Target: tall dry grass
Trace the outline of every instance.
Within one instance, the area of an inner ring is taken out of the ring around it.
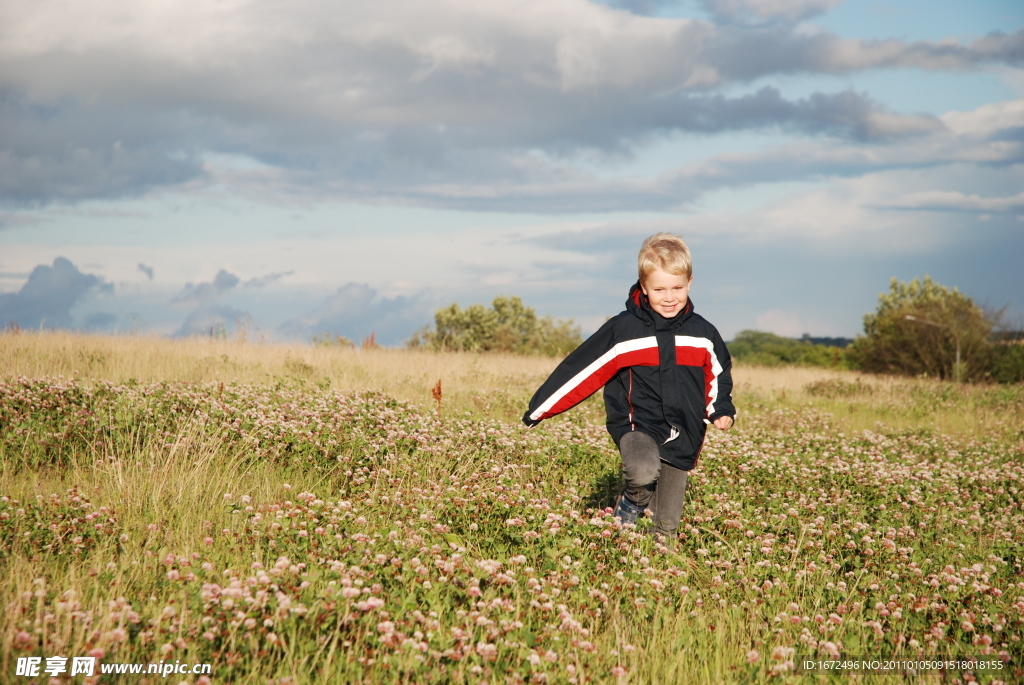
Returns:
[[[847,371],[797,367],[758,367],[738,366],[733,369],[737,405],[753,410],[775,406],[812,407],[831,414],[844,429],[853,431],[874,430],[906,431],[923,429],[951,435],[980,435],[994,430],[1011,439],[1024,439],[1024,385],[957,384],[936,379],[883,376]]]
[[[387,349],[358,349],[297,344],[274,344],[203,338],[176,340],[155,337],[94,335],[60,332],[0,333],[0,378],[57,376],[74,377],[86,383],[99,380],[125,382],[131,379],[144,383],[167,381],[242,383],[272,385],[283,382],[341,390],[376,390],[422,407],[434,406],[437,381],[441,381],[442,406],[447,412],[469,412],[514,422],[521,416],[530,397],[559,361],[554,358],[494,353],[484,354]],[[776,405],[811,406],[830,413],[848,430],[877,430],[880,425],[892,430],[925,429],[952,434],[978,434],[994,428],[1012,432],[1024,424],[1024,393],[1019,386],[958,385],[929,379],[878,376],[851,371],[803,367],[762,367],[738,365],[733,367],[734,393],[742,413]],[[588,420],[603,421],[600,396],[588,400],[582,410]]]
[[[243,383],[270,386],[282,381],[338,390],[376,390],[420,406],[434,405],[434,391],[440,379],[442,404],[451,411],[474,411],[514,421],[526,407],[522,405],[558,362],[552,358],[493,353],[484,354],[385,349],[364,349],[296,344],[269,344],[207,338],[175,339],[138,336],[112,336],[57,332],[26,332],[0,334],[0,378],[17,376],[77,378],[86,383],[99,380],[126,382],[132,379],[142,383],[169,381]]]

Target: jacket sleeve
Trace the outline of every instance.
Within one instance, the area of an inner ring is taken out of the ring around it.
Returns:
[[[561,362],[531,399],[528,409],[522,419],[527,426],[534,426],[543,420],[563,412],[583,401],[610,380],[622,366],[621,361],[615,353],[616,347],[613,326],[614,318],[607,322]]]
[[[728,350],[718,331],[714,330],[712,341],[713,353],[707,363],[711,366],[705,370],[706,377],[709,378],[709,386],[708,421],[713,423],[717,418],[724,416],[735,418],[736,410],[732,402],[731,393],[733,384],[731,376],[731,358]]]

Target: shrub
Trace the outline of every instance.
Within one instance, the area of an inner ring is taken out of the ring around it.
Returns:
[[[490,309],[476,303],[464,309],[456,303],[435,312],[435,330],[428,327],[416,333],[408,343],[409,347],[426,347],[437,350],[458,351],[498,351],[556,356],[565,356],[582,342],[580,330],[571,320],[554,320],[550,317],[538,318],[534,310],[524,305],[520,298],[500,296],[495,298]]]
[[[994,344],[991,349],[989,373],[992,380],[1001,383],[1019,383],[1024,382],[1024,344],[1017,343],[1015,344]]]
[[[969,380],[988,377],[992,353],[989,336],[994,324],[973,300],[956,289],[950,289],[935,282],[927,276],[922,280],[916,279],[908,283],[892,280],[889,292],[880,294],[878,309],[864,317],[865,336],[857,339],[851,349],[851,355],[865,371],[913,375],[924,375],[947,379]],[[957,363],[958,346],[960,358],[958,370]]]

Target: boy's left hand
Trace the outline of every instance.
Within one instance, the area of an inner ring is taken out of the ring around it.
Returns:
[[[733,426],[734,422],[733,418],[729,416],[721,416],[713,422],[715,426],[721,430],[727,430]]]

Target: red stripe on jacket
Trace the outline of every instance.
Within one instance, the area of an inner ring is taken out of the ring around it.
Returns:
[[[659,352],[657,346],[619,354],[595,371],[578,385],[570,391],[537,419],[542,420],[563,412],[585,399],[602,387],[621,369],[632,366],[659,366]]]
[[[676,346],[676,363],[681,366],[689,366],[702,367],[705,385],[705,419],[708,415],[707,408],[712,403],[712,383],[715,379],[711,359],[710,351],[704,348],[685,346]]]

